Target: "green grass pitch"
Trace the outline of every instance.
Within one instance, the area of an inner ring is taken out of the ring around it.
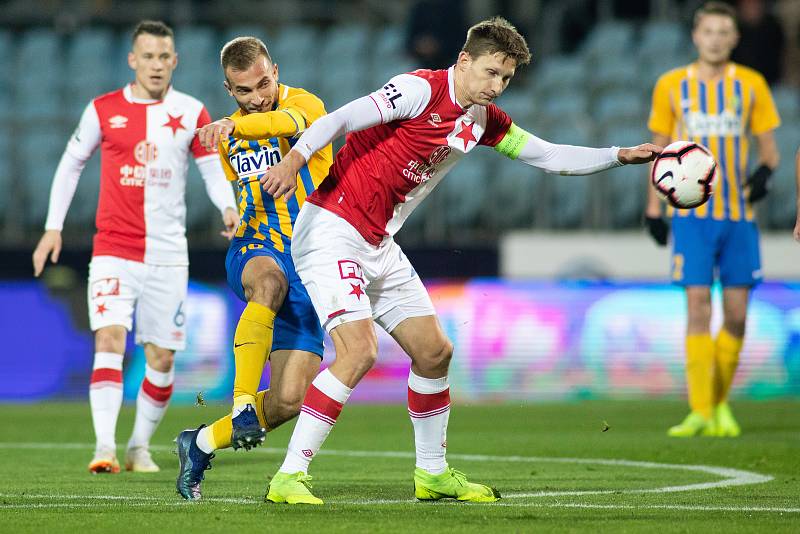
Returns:
[[[226,411],[224,406],[172,407],[153,440],[154,458],[163,468],[159,474],[89,475],[86,469],[93,441],[88,404],[53,402],[29,405],[0,404],[0,532],[115,532],[247,533],[258,532],[552,532],[800,532],[800,401],[733,402],[734,408],[744,431],[739,439],[698,438],[686,440],[667,438],[665,429],[685,416],[684,403],[642,400],[625,402],[521,403],[510,405],[456,405],[452,411],[448,435],[448,462],[475,480],[495,485],[505,497],[495,504],[426,503],[413,501],[413,431],[404,406],[347,406],[321,453],[311,466],[315,493],[327,502],[323,507],[293,507],[262,502],[267,482],[280,463],[293,426],[292,422],[269,435],[263,448],[252,451],[220,451],[205,479],[203,503],[185,503],[174,491],[177,458],[172,453],[172,438],[182,429],[211,421]],[[133,407],[124,407],[117,430],[121,456],[132,425]]]

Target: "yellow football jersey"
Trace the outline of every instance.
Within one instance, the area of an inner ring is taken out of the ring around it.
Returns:
[[[704,144],[714,154],[717,164],[714,194],[706,204],[690,210],[675,210],[677,216],[712,217],[717,220],[753,220],[752,208],[744,197],[742,189],[747,176],[748,160],[748,134],[759,135],[780,126],[780,120],[766,80],[758,72],[738,64],[729,63],[722,76],[712,81],[703,81],[698,78],[697,65],[693,64],[675,69],[661,76],[654,89],[648,127],[654,133],[668,136],[673,140],[685,140]]]
[[[311,194],[327,176],[332,162],[332,149],[330,145],[314,154],[298,173],[297,190],[289,200],[275,199],[263,192],[259,181],[269,167],[277,164],[294,145],[302,132],[315,121],[326,113],[322,101],[314,95],[304,90],[279,84],[277,105],[272,112],[244,114],[239,110],[229,117],[235,122],[234,135],[220,141],[219,151],[224,171],[228,180],[237,182],[239,190],[239,208],[241,220],[234,237],[258,239],[271,244],[279,252],[289,253],[294,222],[307,196]]]

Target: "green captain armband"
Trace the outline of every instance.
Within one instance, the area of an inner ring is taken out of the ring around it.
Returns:
[[[525,145],[531,134],[523,129],[518,127],[512,122],[507,132],[501,141],[494,148],[494,150],[507,157],[513,160],[517,159],[522,149]]]

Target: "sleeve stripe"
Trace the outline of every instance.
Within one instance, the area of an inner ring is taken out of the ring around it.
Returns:
[[[296,130],[295,134],[299,134],[301,131],[300,127],[295,117],[287,110],[280,110],[285,113],[291,118],[295,125],[296,129]]]
[[[384,120],[384,117],[380,107],[373,97],[371,96],[373,95],[369,95],[369,97],[373,102],[378,110],[381,117],[381,121],[383,124]]]

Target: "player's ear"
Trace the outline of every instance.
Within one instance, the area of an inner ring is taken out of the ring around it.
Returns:
[[[230,96],[233,96],[233,93],[231,87],[227,79],[223,81],[223,84]]]
[[[274,80],[277,82],[279,78],[279,70],[278,65],[279,64],[275,63],[273,65],[273,72]]]
[[[473,59],[471,55],[467,52],[462,50],[459,54],[456,63],[456,65],[464,69],[468,68],[471,64]]]
[[[173,58],[173,63],[172,67],[174,70],[177,66],[179,57],[177,52],[175,52]]]

